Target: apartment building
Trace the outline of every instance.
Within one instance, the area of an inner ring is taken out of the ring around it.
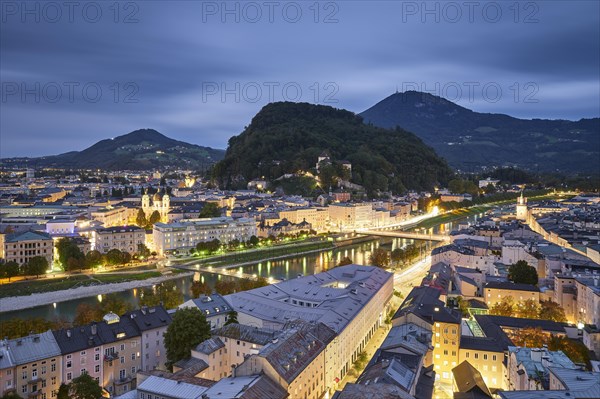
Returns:
[[[141,336],[131,318],[129,317],[120,317],[112,312],[104,316],[104,320],[97,325],[99,335],[103,343],[103,380],[101,384],[111,395],[121,395],[135,388],[136,384],[136,373],[141,370],[142,366],[141,352],[142,348],[141,341]]]
[[[108,207],[92,211],[90,217],[94,220],[99,222],[106,228],[111,227],[124,226],[135,221],[137,215],[138,209],[134,207],[122,206],[113,207],[109,205]],[[147,215],[148,218],[151,215]]]
[[[600,275],[590,275],[575,278],[577,297],[577,321],[586,324],[600,326]]]
[[[335,203],[329,205],[329,215],[330,225],[337,230],[350,230],[369,227],[372,225],[374,218],[374,212],[371,203]]]
[[[39,256],[43,257],[48,261],[48,265],[52,266],[53,254],[53,239],[49,234],[37,231],[26,231],[26,232],[11,234],[0,234],[0,257],[6,262],[14,261],[21,265],[28,263],[33,258]]]
[[[217,218],[197,219],[177,222],[168,224],[164,223],[155,223],[153,230],[153,238],[155,251],[162,255],[167,252],[179,249],[189,249],[193,248],[200,242],[210,241],[216,239],[223,243],[227,243],[235,239],[242,241],[248,241],[252,235],[257,235],[256,224],[253,219],[245,218],[235,219],[228,217]]]
[[[88,325],[58,330],[52,332],[62,354],[62,376],[61,380],[66,384],[85,373],[89,375],[100,383],[103,381],[103,356],[102,349],[103,343],[98,334],[98,327],[96,322]]]
[[[484,287],[484,299],[487,306],[492,307],[497,303],[508,297],[511,297],[515,303],[531,299],[538,303],[540,299],[540,291],[538,287],[528,284],[522,284],[510,282],[488,282]]]
[[[232,310],[231,306],[227,302],[221,295],[214,293],[209,296],[203,295],[198,298],[191,299],[178,306],[181,308],[189,308],[193,307],[199,309],[205,316],[206,320],[210,323],[211,329],[215,329],[223,327],[227,321],[229,314]]]
[[[164,369],[166,361],[166,351],[164,345],[164,335],[168,327],[172,320],[170,315],[163,306],[149,307],[143,306],[142,308],[125,313],[122,317],[130,319],[136,327],[139,332],[141,339],[141,370],[148,371],[158,369]]]
[[[122,226],[118,227],[99,228],[94,231],[92,242],[93,249],[97,250],[102,253],[106,253],[113,249],[115,249],[132,254],[138,252],[138,245],[145,244],[145,230],[136,226]]]
[[[34,399],[54,398],[62,381],[61,351],[52,333],[48,331],[40,334],[34,334],[24,337],[11,340],[6,342],[14,368],[12,373],[13,381],[13,392],[22,397]]]
[[[327,222],[329,218],[329,208],[325,207],[296,207],[279,211],[279,219],[285,219],[294,224],[298,224],[304,222],[310,223],[312,229],[318,232],[327,231]]]
[[[319,399],[327,392],[325,365],[325,349],[336,335],[335,331],[321,323],[313,325],[307,325],[286,330],[276,339],[266,345],[256,355],[251,355],[235,369],[236,376],[253,375],[263,373],[287,391],[290,399],[302,398],[309,399]]]

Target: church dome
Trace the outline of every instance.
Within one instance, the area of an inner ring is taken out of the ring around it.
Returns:
[[[158,191],[154,194],[153,199],[155,201],[160,201],[161,199],[161,197],[159,191]]]

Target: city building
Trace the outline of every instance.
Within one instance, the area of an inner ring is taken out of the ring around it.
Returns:
[[[165,192],[161,197],[160,191],[157,191],[153,196],[151,202],[150,196],[146,191],[142,197],[142,208],[148,220],[150,217],[155,211],[159,213],[161,217],[161,221],[168,222],[168,214],[170,210],[170,196]]]
[[[540,299],[540,291],[538,287],[528,284],[522,284],[510,282],[498,282],[490,281],[485,284],[484,289],[484,299],[487,306],[492,307],[497,303],[508,297],[511,297],[515,303],[531,299],[538,303]]]
[[[48,262],[51,267],[53,258],[53,239],[49,234],[38,231],[27,231],[22,233],[8,234],[0,234],[0,247],[2,251],[0,255],[6,262],[14,261],[21,265],[26,264],[33,258],[39,256],[44,257]]]
[[[99,228],[94,231],[92,237],[92,248],[102,253],[106,253],[113,249],[117,249],[123,252],[127,252],[131,254],[137,253],[139,249],[139,245],[145,244],[146,231],[140,227],[134,226],[114,226],[116,227]]]
[[[178,306],[181,308],[189,308],[193,307],[199,309],[205,316],[206,320],[210,323],[211,329],[216,329],[224,326],[227,321],[232,308],[222,296],[216,293],[209,295],[203,295],[198,298],[191,299]]]
[[[62,379],[62,372],[61,351],[52,332],[48,331],[40,334],[31,334],[25,337],[13,339],[6,342],[11,359],[15,367],[13,373],[13,389],[16,394],[22,397],[39,399],[56,397]]]
[[[248,241],[250,237],[257,234],[256,224],[254,220],[245,218],[235,219],[228,217],[222,217],[218,218],[212,218],[189,220],[184,220],[174,223],[155,223],[153,230],[154,248],[159,255],[163,255],[168,252],[180,249],[189,249],[194,248],[200,242],[213,241],[215,238],[223,243],[227,243],[233,240]]]
[[[260,328],[283,330],[286,324],[299,319],[307,322],[322,323],[335,331],[337,336],[327,347],[325,354],[327,368],[325,382],[328,391],[335,389],[335,385],[344,377],[375,332],[384,322],[388,309],[388,305],[393,293],[393,274],[376,267],[353,265],[346,265],[313,275],[294,279],[251,290],[224,296],[238,314],[239,323]]]
[[[338,230],[350,230],[371,227],[373,221],[374,215],[373,209],[371,203],[335,203],[329,205],[329,218],[331,226]]]

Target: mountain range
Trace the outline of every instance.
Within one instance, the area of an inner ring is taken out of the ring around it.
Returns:
[[[211,165],[223,158],[225,151],[208,147],[204,147],[172,139],[152,129],[140,129],[124,135],[109,139],[102,140],[91,146],[81,151],[73,151],[58,155],[35,158],[11,158],[11,165],[26,165],[30,167],[54,167],[80,169],[130,170],[147,170],[165,167],[174,167],[205,170]]]
[[[408,91],[391,95],[360,114],[366,122],[384,128],[400,127],[414,133],[432,147],[454,167],[466,171],[473,171],[485,166],[513,166],[534,171],[600,173],[600,118],[584,119],[577,121],[533,119],[520,119],[501,114],[475,112],[445,99],[424,92]]]

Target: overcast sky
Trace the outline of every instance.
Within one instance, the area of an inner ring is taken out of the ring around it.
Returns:
[[[326,104],[360,113],[394,92],[415,89],[443,96],[475,111],[504,113],[523,118],[577,119],[600,116],[600,10],[598,1],[468,2],[345,1],[329,2],[200,2],[185,1],[69,2],[0,1],[0,156],[41,156],[82,149],[101,139],[121,135],[139,128],[153,128],[170,137],[210,147],[225,148],[230,137],[240,133],[262,106],[272,101],[290,100]]]

